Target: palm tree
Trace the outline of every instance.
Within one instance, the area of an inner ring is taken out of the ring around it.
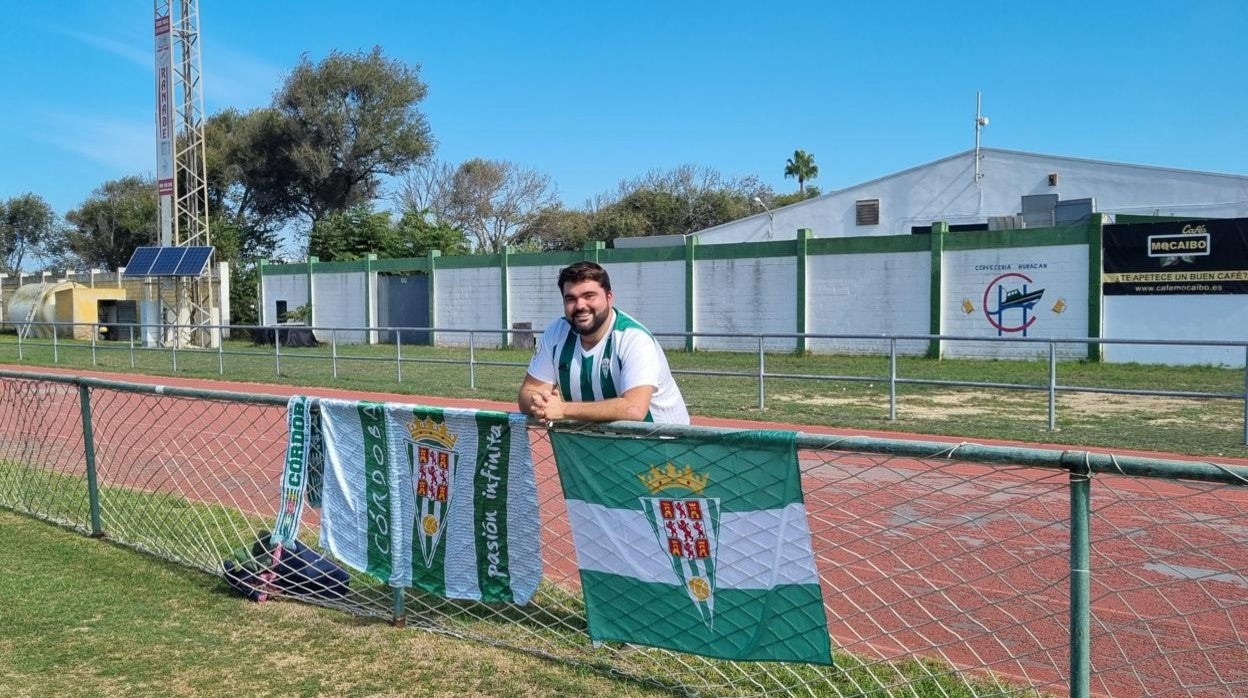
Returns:
[[[792,158],[787,159],[784,174],[786,178],[795,177],[799,183],[799,193],[805,194],[804,182],[818,177],[818,167],[815,163],[813,154],[809,154],[803,150],[795,150]]]

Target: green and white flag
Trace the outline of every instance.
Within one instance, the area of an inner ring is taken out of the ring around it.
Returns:
[[[411,586],[451,598],[527,604],[541,578],[540,531],[535,480],[523,415],[463,409],[446,409],[400,404],[321,399],[318,404],[324,456],[321,545],[341,561],[393,586]]]
[[[587,611],[590,637],[596,641],[621,641],[734,660],[797,661],[831,665],[831,646],[803,501],[793,432],[758,431],[670,438],[634,438],[554,431],[550,433],[571,523]]]

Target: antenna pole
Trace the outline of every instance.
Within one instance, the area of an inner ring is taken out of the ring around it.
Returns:
[[[976,97],[976,112],[974,120],[975,127],[974,131],[975,147],[975,151],[974,164],[975,168],[974,181],[978,184],[981,180],[983,176],[980,166],[981,155],[980,152],[980,132],[985,121],[981,113],[982,99],[982,93],[977,90]]]

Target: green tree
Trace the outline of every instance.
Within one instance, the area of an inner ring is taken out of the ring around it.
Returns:
[[[23,263],[52,249],[55,236],[59,233],[56,216],[50,205],[41,197],[33,193],[27,193],[0,202],[0,272],[13,273],[23,269]]]
[[[797,178],[799,185],[799,193],[805,195],[805,182],[818,176],[818,167],[814,161],[814,155],[800,149],[795,151],[792,158],[787,159],[784,174],[785,178]]]
[[[65,215],[70,227],[64,235],[64,246],[86,265],[113,269],[125,265],[136,247],[157,244],[157,198],[155,181],[149,177],[129,176],[106,182],[98,188],[77,208]]]
[[[214,243],[217,238],[216,229],[227,225],[237,233],[237,257],[223,259],[249,260],[274,256],[278,243],[278,232],[296,212],[288,193],[292,185],[293,166],[287,154],[293,150],[294,142],[283,116],[274,109],[258,109],[246,112],[226,109],[205,121],[205,144],[208,191]]]
[[[540,209],[521,229],[516,236],[516,243],[541,251],[582,250],[586,243],[594,239],[590,237],[594,218],[586,211],[564,209],[560,203]]]
[[[249,325],[258,323],[257,293],[258,261],[275,257],[279,243],[278,231],[296,214],[290,195],[293,168],[289,155],[295,143],[285,117],[273,108],[242,112],[228,108],[205,121],[205,150],[211,234],[217,261],[229,262],[231,295],[231,322]]]
[[[750,215],[753,199],[757,197],[770,198],[773,194],[757,177],[727,178],[714,169],[685,164],[668,171],[652,171],[639,178],[621,183],[616,194],[600,196],[592,205],[590,239],[611,241],[617,238],[657,235],[688,234]]]
[[[315,65],[305,55],[276,94],[273,107],[285,118],[285,136],[293,146],[283,156],[289,158],[291,182],[286,190],[290,205],[314,225],[333,212],[338,212],[377,197],[380,175],[398,175],[431,151],[433,141],[426,121],[418,106],[428,89],[419,76],[419,67],[386,58],[377,46],[369,53],[346,54],[335,51]]]
[[[395,258],[412,257],[422,257],[432,250],[439,250],[446,256],[470,254],[471,246],[464,232],[445,222],[441,221],[429,210],[420,211],[409,210],[402,215],[396,227],[392,248],[387,251],[387,256]]]
[[[467,234],[478,252],[497,253],[516,241],[520,233],[538,213],[556,202],[557,194],[549,175],[511,162],[474,158],[463,163],[449,173],[449,181],[438,185],[439,198],[436,207],[444,220]]]
[[[804,192],[800,191],[787,194],[780,194],[772,196],[768,205],[773,209],[786,206],[819,196],[821,193],[820,187],[813,185],[807,185]]]
[[[316,256],[323,261],[347,261],[361,259],[368,253],[375,253],[381,256],[389,256],[390,251],[397,246],[396,235],[391,225],[390,213],[386,211],[374,212],[367,203],[359,203],[344,211],[330,213],[315,224],[310,234],[308,254]]]

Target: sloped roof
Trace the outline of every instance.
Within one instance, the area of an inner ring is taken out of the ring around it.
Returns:
[[[1221,177],[1242,181],[1248,188],[1248,175],[1240,175],[1161,166],[1139,164],[1047,154],[1024,151],[995,148],[980,147],[980,155],[998,154],[1012,156],[1021,156],[1059,162],[1070,162],[1180,174]],[[951,155],[838,189],[825,192],[818,196],[775,209],[771,212],[815,204],[821,200],[848,192],[943,163],[967,157],[974,157],[975,149],[968,149]],[[766,211],[691,233],[689,235],[703,235],[712,233],[718,229],[736,225],[742,221],[767,216]]]

